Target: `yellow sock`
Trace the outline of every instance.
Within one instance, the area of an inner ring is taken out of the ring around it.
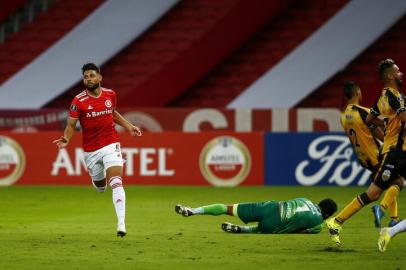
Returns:
[[[353,215],[361,209],[364,205],[361,199],[360,200],[360,196],[355,197],[350,203],[346,205],[344,209],[335,217],[335,221],[342,224],[343,223]]]
[[[392,185],[387,189],[383,198],[380,204],[381,208],[384,210],[388,209],[391,204],[397,199],[398,194],[400,190],[398,186],[396,185]]]
[[[392,220],[399,221],[398,212],[397,200],[395,198],[392,203],[393,204],[390,204],[388,208],[390,216],[390,217]]]

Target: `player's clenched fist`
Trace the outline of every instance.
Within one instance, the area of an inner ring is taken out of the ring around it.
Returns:
[[[130,134],[133,136],[142,136],[142,132],[140,128],[136,126],[132,125],[129,130]]]

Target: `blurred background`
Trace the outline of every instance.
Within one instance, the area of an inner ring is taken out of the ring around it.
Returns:
[[[144,137],[134,139],[121,132],[123,151],[127,160],[125,173],[130,184],[164,185],[205,185],[226,186],[249,185],[365,185],[368,181],[368,172],[360,168],[339,122],[340,110],[345,106],[342,88],[343,82],[353,79],[363,90],[363,105],[369,107],[378,96],[382,87],[377,74],[378,63],[385,58],[393,58],[403,72],[406,66],[405,17],[406,1],[400,0],[189,0],[16,0],[12,1],[0,0],[0,185],[25,184],[89,184],[89,179],[82,163],[83,154],[78,133],[69,148],[59,151],[50,142],[61,135],[65,126],[69,106],[74,96],[83,90],[81,68],[84,63],[93,62],[100,65],[103,78],[102,86],[115,90],[118,96],[118,111],[145,130]]]

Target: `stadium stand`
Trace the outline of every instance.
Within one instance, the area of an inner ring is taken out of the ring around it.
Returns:
[[[206,74],[216,65],[254,33],[258,30],[272,17],[283,9],[288,1],[240,1],[232,0],[214,1],[197,0],[193,1],[182,1],[137,41],[132,44],[102,68],[106,75],[104,84],[120,90],[121,106],[165,106]],[[79,85],[50,103],[45,107],[55,107],[66,106],[77,91]]]
[[[315,1],[306,0],[291,2],[288,7],[284,11],[273,18],[257,33],[250,38],[242,47],[237,50],[218,66],[186,92],[171,103],[170,107],[201,107],[224,107],[239,94],[291,51],[316,30],[342,7],[349,1],[347,0],[333,0],[331,1],[321,0]]]
[[[199,0],[180,2],[139,38],[101,67],[105,75],[104,85],[118,90],[120,95],[120,106],[163,107],[224,107],[231,102],[265,73],[270,70],[330,19],[350,1],[346,0],[287,1],[243,1],[231,0],[209,1]],[[33,22],[23,27],[21,32],[11,35],[5,44],[0,45],[0,84],[29,63],[78,24],[105,0],[89,0],[84,4],[78,0],[56,1],[49,11],[42,14]],[[380,89],[374,72],[379,58],[385,58],[383,51],[390,50],[392,56],[401,66],[404,61],[404,42],[401,34],[404,27],[404,18],[386,34],[345,69],[300,103],[295,107],[341,107],[341,100],[335,93],[341,93],[341,81],[348,79],[359,81],[361,86],[366,89]],[[64,93],[45,104],[44,108],[53,108],[66,107],[81,86],[80,82]],[[389,44],[382,40],[400,40],[394,44]],[[91,59],[83,58],[84,62]]]
[[[360,56],[353,60],[345,70],[339,73],[316,90],[310,95],[300,102],[296,107],[332,107],[339,108],[344,105],[342,90],[343,83],[348,80],[352,80],[358,83],[363,90],[363,104],[370,107],[379,94],[381,89],[381,84],[377,75],[377,68],[380,61],[387,58],[391,58],[395,60],[403,71],[406,67],[406,38],[404,35],[404,29],[406,29],[406,16],[402,16],[404,17],[376,42],[363,52]]]
[[[103,3],[73,29],[17,73],[0,86],[0,107],[9,108],[39,108],[74,85],[81,77],[80,68],[83,63],[91,61],[101,65],[107,61],[138,37],[173,6],[178,0],[141,1],[123,0],[119,1],[109,0]],[[36,95],[28,100],[21,99],[28,90],[36,88]]]
[[[0,12],[0,23],[5,21],[14,13],[19,9],[23,7],[26,4],[27,0],[21,0],[7,1],[3,0],[1,1],[0,2],[1,7]]]
[[[56,41],[62,37],[83,19],[87,16],[99,5],[104,1],[102,0],[90,0],[86,1],[74,0],[68,0],[64,1],[58,1],[53,4],[47,12],[40,13],[32,22],[24,24],[19,32],[10,35],[4,44],[0,44],[0,84],[4,82],[14,74],[29,63],[48,48]],[[14,1],[4,1],[8,3],[14,3]],[[21,2],[25,1],[16,1],[16,3]]]
[[[371,45],[403,16],[406,10],[406,2],[402,0],[392,0],[391,8],[386,10],[386,3],[379,0],[361,0],[350,2],[341,9],[335,15],[284,58],[246,89],[227,106],[231,108],[291,108],[329,79],[342,70],[355,58]],[[385,16],[380,16],[385,8]]]

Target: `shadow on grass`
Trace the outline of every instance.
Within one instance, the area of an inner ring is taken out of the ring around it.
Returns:
[[[327,247],[325,248],[317,251],[333,252],[342,253],[350,253],[357,252],[356,250],[352,249],[343,249],[336,247]]]

